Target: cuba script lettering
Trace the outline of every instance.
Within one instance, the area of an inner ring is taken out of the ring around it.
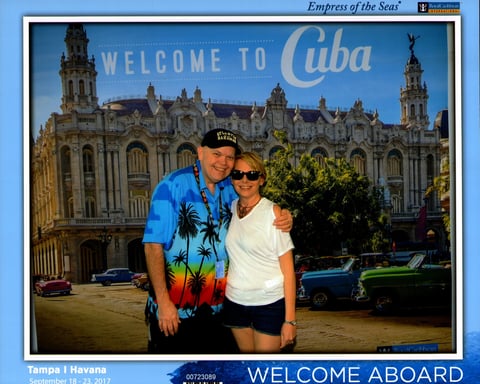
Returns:
[[[290,85],[302,88],[308,88],[316,85],[323,81],[327,72],[331,72],[335,73],[342,72],[348,67],[351,72],[368,71],[371,69],[370,61],[372,46],[358,46],[351,50],[348,47],[342,46],[342,42],[343,28],[336,29],[330,46],[325,46],[327,38],[325,31],[321,27],[311,25],[301,27],[294,31],[288,39],[283,49],[281,57],[281,71],[284,78]],[[300,42],[302,42],[302,47],[307,44],[308,48],[300,48]],[[311,37],[315,35],[319,36],[315,40]],[[300,65],[294,67],[294,63],[300,63]],[[305,73],[300,73],[302,67]],[[309,43],[308,39],[313,39]]]

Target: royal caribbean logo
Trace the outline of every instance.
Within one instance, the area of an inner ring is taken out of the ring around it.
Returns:
[[[418,5],[418,13],[428,13],[428,2],[419,2]]]
[[[418,2],[418,13],[433,13],[437,14],[444,13],[460,13],[460,2]]]

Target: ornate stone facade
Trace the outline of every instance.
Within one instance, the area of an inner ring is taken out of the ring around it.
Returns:
[[[275,85],[263,107],[214,103],[204,100],[200,89],[195,89],[191,98],[184,88],[175,100],[164,100],[156,95],[153,85],[148,85],[145,98],[114,100],[98,106],[95,63],[94,58],[88,58],[88,38],[82,24],[70,24],[66,33],[67,56],[61,56],[62,113],[52,115],[31,146],[31,231],[32,274],[62,275],[76,282],[88,282],[92,273],[109,267],[127,266],[136,271],[145,271],[142,236],[152,190],[166,173],[192,163],[203,134],[212,128],[224,127],[236,132],[242,149],[256,151],[266,160],[282,146],[273,135],[275,130],[285,131],[295,150],[293,162],[297,162],[303,153],[310,153],[321,161],[325,157],[342,157],[348,159],[360,173],[367,175],[375,186],[383,186],[386,192],[384,197],[385,209],[390,213],[393,238],[399,241],[414,241],[418,210],[424,203],[424,191],[440,173],[441,149],[440,128],[428,129],[427,86],[421,84],[421,65],[412,52],[404,69],[406,87],[401,89],[400,104],[402,115],[401,124],[386,124],[381,121],[379,113],[366,113],[360,99],[347,111],[329,110],[325,97],[319,100],[317,109],[288,108],[286,96],[280,84]],[[439,198],[433,195],[428,201],[428,226],[439,244],[445,243]]]

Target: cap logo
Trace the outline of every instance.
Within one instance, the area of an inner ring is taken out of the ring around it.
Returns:
[[[237,143],[237,139],[235,135],[233,133],[226,131],[218,131],[217,134],[217,140],[221,141],[222,140],[231,141],[236,144]]]

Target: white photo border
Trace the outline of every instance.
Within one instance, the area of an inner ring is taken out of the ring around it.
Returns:
[[[463,188],[462,139],[462,68],[461,19],[460,15],[358,16],[189,16],[23,16],[23,120],[24,222],[24,353],[24,361],[157,361],[248,360],[324,361],[349,360],[456,360],[463,359],[463,317],[464,313],[463,300],[463,206],[462,202]],[[381,23],[387,22],[444,23],[449,25],[450,31],[448,35],[449,57],[449,89],[448,94],[450,157],[450,170],[454,172],[450,187],[452,228],[451,239],[454,276],[453,283],[455,294],[452,313],[452,337],[454,352],[433,354],[302,354],[266,355],[134,355],[96,354],[74,355],[67,354],[55,355],[31,354],[31,343],[34,336],[34,315],[31,303],[32,297],[30,272],[30,206],[31,202],[30,195],[30,146],[31,130],[30,47],[29,43],[30,25],[34,23],[73,23],[239,23],[307,23],[311,22],[338,23]]]

